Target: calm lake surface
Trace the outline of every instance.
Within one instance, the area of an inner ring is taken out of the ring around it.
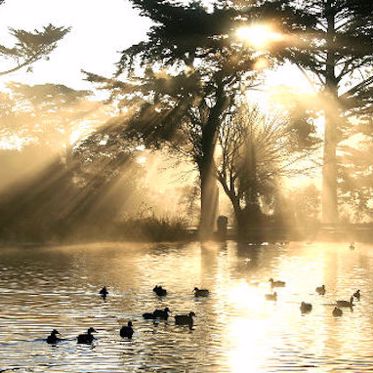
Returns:
[[[240,372],[373,372],[373,245],[356,244],[355,251],[349,250],[348,243],[323,243],[256,246],[240,245],[232,241],[225,243],[154,244],[150,245],[128,244],[97,244],[62,247],[20,248],[0,248],[0,371],[33,372]],[[155,323],[142,319],[142,313],[167,306],[171,309],[172,315],[194,311],[196,315],[194,329],[175,325],[173,316],[166,322]],[[361,299],[351,311],[347,308],[341,318],[332,318],[333,303],[338,299],[348,299],[357,289],[361,290]],[[75,337],[92,325],[98,332],[93,346],[77,345]],[[277,289],[278,302],[266,301],[264,295],[270,292],[269,277],[286,281],[286,287]],[[46,345],[45,338],[53,328],[58,329],[66,340],[56,346]],[[120,339],[118,331],[129,320],[133,321],[135,333],[131,341]],[[211,289],[209,298],[195,299],[192,293],[194,286]],[[169,292],[162,300],[151,291],[156,284],[162,284]],[[302,316],[299,307],[302,300],[313,304],[312,313]],[[105,302],[96,294],[103,285],[108,286],[110,294]],[[315,287],[325,283],[327,291],[324,296],[315,295]]]

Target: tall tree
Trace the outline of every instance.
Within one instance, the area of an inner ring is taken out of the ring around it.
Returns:
[[[339,171],[340,182],[339,195],[342,205],[345,220],[352,222],[357,222],[372,221],[373,215],[373,161],[372,157],[373,147],[373,122],[371,116],[367,114],[365,119],[359,118],[359,124],[355,124],[350,128],[351,134],[350,141],[345,141],[341,148],[342,155]]]
[[[140,9],[142,15],[150,17],[156,24],[149,33],[149,40],[134,46],[123,52],[123,56],[119,64],[118,74],[123,74],[126,81],[121,83],[101,80],[114,93],[121,94],[126,106],[137,105],[142,100],[140,108],[131,119],[130,128],[136,134],[142,134],[146,144],[167,142],[174,148],[191,150],[190,154],[198,169],[200,175],[201,197],[201,212],[200,231],[203,236],[208,236],[212,231],[216,206],[216,187],[214,155],[220,121],[243,77],[253,73],[253,60],[250,53],[241,54],[238,58],[238,47],[225,40],[223,34],[229,32],[231,19],[228,9],[217,9],[211,14],[204,7],[196,3],[189,5],[174,5],[165,1],[134,1],[135,6]],[[140,67],[145,67],[142,74],[137,73],[135,62],[139,62]],[[91,74],[89,79],[100,83],[100,78]]]
[[[201,197],[201,215],[200,230],[203,237],[211,233],[214,221],[214,213],[216,181],[214,156],[219,127],[227,109],[232,103],[236,94],[246,90],[252,84],[256,63],[262,55],[250,47],[242,48],[242,43],[237,40],[234,32],[246,22],[257,18],[260,1],[234,6],[228,1],[216,1],[213,10],[209,11],[199,3],[181,4],[163,0],[150,1],[131,0],[135,7],[139,10],[141,15],[150,18],[155,24],[148,33],[148,40],[135,45],[125,50],[119,63],[117,76],[121,75],[123,82],[105,80],[92,74],[87,77],[91,80],[102,83],[115,94],[125,93],[125,104],[133,109],[132,103],[142,104],[141,109],[137,111],[132,124],[137,124],[136,130],[154,139],[157,144],[162,140],[180,140],[180,129],[184,130],[193,150],[193,159],[196,163],[200,175]],[[283,10],[278,2],[272,2],[266,9],[265,17],[273,17]],[[295,12],[291,13],[291,9],[287,7],[285,23],[291,24]]]
[[[372,1],[348,0],[319,0],[305,1],[293,1],[293,6],[302,9],[315,19],[315,25],[310,28],[305,28],[306,33],[298,34],[295,47],[291,48],[294,54],[290,56],[292,61],[296,63],[301,69],[310,71],[315,78],[323,96],[325,123],[322,205],[322,215],[324,223],[338,223],[338,207],[337,194],[338,172],[337,147],[339,143],[343,138],[342,134],[344,123],[349,115],[355,115],[360,111],[366,110],[373,84],[373,74],[372,70],[373,56],[373,5]]]

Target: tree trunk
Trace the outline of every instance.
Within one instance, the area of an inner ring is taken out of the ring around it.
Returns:
[[[324,110],[325,120],[324,148],[323,159],[323,175],[322,198],[322,219],[323,223],[332,224],[336,224],[338,221],[337,183],[337,159],[336,155],[337,141],[337,126],[339,119],[337,79],[335,73],[335,66],[336,62],[334,49],[335,39],[335,10],[333,9],[332,0],[328,0],[325,7],[328,25],[327,30],[327,53],[325,91],[327,96],[326,105]]]
[[[199,231],[200,239],[206,239],[210,238],[213,232],[217,214],[218,200],[218,189],[214,156],[221,116],[226,107],[227,101],[224,91],[224,85],[220,82],[218,85],[216,95],[216,103],[211,109],[207,122],[202,130],[202,156],[198,163],[199,163],[201,194],[201,209]]]
[[[337,165],[336,148],[337,148],[335,115],[331,111],[330,109],[325,109],[325,128],[324,143],[323,166],[322,202],[322,222],[328,224],[336,224],[338,221],[338,212],[337,189]]]
[[[213,232],[216,218],[217,217],[218,199],[218,188],[214,170],[215,170],[215,165],[212,163],[207,163],[200,171],[201,200],[200,223],[199,230],[199,234],[201,239],[206,239],[210,238]]]

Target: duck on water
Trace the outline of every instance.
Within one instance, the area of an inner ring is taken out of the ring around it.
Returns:
[[[131,339],[133,335],[134,331],[132,326],[133,326],[132,322],[130,320],[127,325],[128,326],[124,326],[120,329],[120,333],[119,333],[122,338],[126,338]]]
[[[193,291],[196,298],[197,297],[207,297],[209,294],[209,290],[207,289],[200,289],[196,287],[195,287]]]
[[[77,336],[77,343],[80,344],[91,344],[95,338],[92,334],[93,333],[97,333],[97,332],[94,328],[90,327],[87,331],[87,333],[81,334]]]
[[[153,289],[153,292],[158,296],[166,296],[167,294],[167,290],[165,289],[161,286],[156,285]]]
[[[160,319],[167,320],[169,316],[169,313],[171,313],[170,309],[167,307],[162,310],[158,309],[155,310],[151,313],[145,313],[142,315],[144,319]]]
[[[50,335],[47,337],[46,342],[49,344],[56,344],[61,341],[63,340],[59,338],[58,339],[57,334],[61,334],[55,329],[53,329]]]
[[[312,304],[304,302],[301,302],[300,311],[301,309],[302,314],[311,312],[312,310]]]
[[[286,283],[283,281],[278,280],[276,281],[272,279],[274,278],[270,278],[269,281],[271,284],[272,289],[274,287],[285,287]]]
[[[332,312],[332,315],[335,317],[341,317],[343,315],[343,311],[340,308],[336,307],[335,307]]]
[[[340,307],[351,308],[351,310],[354,305],[355,307],[355,304],[353,304],[353,296],[351,296],[350,299],[350,301],[342,300],[337,300],[336,303],[337,307]]]
[[[106,286],[105,286],[99,291],[99,295],[104,299],[106,299],[106,298],[109,293]]]
[[[323,286],[316,287],[316,292],[320,295],[325,295],[326,292],[325,285],[321,285]]]
[[[176,315],[175,318],[175,324],[178,325],[188,325],[190,329],[192,329],[194,322],[193,317],[196,317],[195,313],[192,310],[189,314],[183,315]]]

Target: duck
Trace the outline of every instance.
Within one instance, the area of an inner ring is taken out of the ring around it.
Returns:
[[[209,296],[209,290],[207,289],[200,289],[196,287],[195,287],[193,291],[194,292],[194,296],[197,297],[205,297]]]
[[[349,245],[349,249],[352,250],[356,249],[355,248],[355,246],[353,242]]]
[[[266,294],[265,296],[266,300],[275,301],[277,301],[277,293],[275,292],[272,294]]]
[[[196,317],[195,313],[192,311],[188,314],[180,315],[176,315],[175,318],[175,324],[178,325],[188,325],[191,330],[194,322],[193,317]]]
[[[341,317],[343,315],[343,311],[340,308],[336,307],[335,307],[332,312],[332,315],[335,317]]]
[[[277,280],[279,281],[274,281],[273,278],[270,278],[269,281],[271,283],[271,287],[285,287],[286,283],[283,281]]]
[[[105,285],[99,292],[100,296],[105,299],[109,293]]]
[[[311,312],[312,308],[312,304],[303,302],[301,302],[301,304],[300,309],[302,313],[307,313]]]
[[[60,334],[56,329],[54,329],[50,332],[52,333],[47,337],[46,342],[49,344],[55,344],[61,341],[62,340],[55,335]]]
[[[158,309],[154,310],[153,315],[156,317],[154,318],[158,318],[162,319],[167,320],[170,312],[171,312],[169,308],[167,307],[162,310]]]
[[[133,335],[134,331],[132,327],[133,325],[131,321],[130,320],[127,324],[127,326],[124,326],[121,328],[119,333],[122,338],[126,338],[131,339]]]
[[[325,295],[326,292],[325,285],[321,285],[323,286],[316,287],[316,292],[320,295]]]
[[[354,297],[358,300],[360,300],[360,296],[361,296],[360,294],[360,290],[358,290],[353,294],[353,298]]]
[[[167,294],[167,290],[165,289],[161,286],[156,285],[153,289],[153,292],[155,292],[157,296],[166,296]]]
[[[163,309],[165,310],[156,309],[151,313],[145,313],[142,315],[144,319],[160,319],[167,320],[170,312],[171,312],[169,308],[167,307]]]
[[[347,307],[352,308],[354,306],[353,301],[353,296],[351,296],[350,299],[350,301],[342,300],[338,300],[336,301],[336,305],[339,307]]]
[[[91,344],[95,338],[92,334],[93,333],[97,333],[97,332],[94,328],[90,327],[87,331],[87,333],[82,334],[78,335],[77,339],[77,343],[80,344]]]

